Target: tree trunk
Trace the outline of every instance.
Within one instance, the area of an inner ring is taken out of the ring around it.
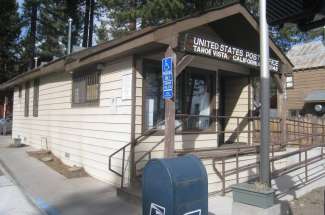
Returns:
[[[30,37],[31,47],[31,55],[32,59],[30,61],[30,68],[33,68],[34,64],[34,59],[36,56],[36,42],[37,24],[37,5],[35,2],[32,7],[31,16],[31,33]]]
[[[93,34],[94,18],[95,0],[91,0],[90,7],[89,23],[89,28],[88,43],[88,47],[92,47]]]
[[[131,32],[136,30],[136,18],[132,19],[130,19],[128,25],[129,32],[130,30]],[[131,9],[135,9],[137,5],[136,1],[134,0],[130,0],[129,3]]]
[[[84,26],[83,37],[83,41],[82,46],[84,47],[88,47],[89,30],[89,20],[90,12],[91,0],[86,0],[85,16],[84,21]]]

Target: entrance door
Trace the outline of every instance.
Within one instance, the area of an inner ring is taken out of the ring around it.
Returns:
[[[212,126],[214,119],[212,116],[215,114],[215,73],[210,71],[203,70],[194,68],[188,68],[183,72],[177,80],[177,89],[176,93],[177,95],[176,108],[177,114],[184,115],[186,120],[182,120],[184,125],[181,127],[184,129],[194,129],[203,130],[215,128],[216,127]]]

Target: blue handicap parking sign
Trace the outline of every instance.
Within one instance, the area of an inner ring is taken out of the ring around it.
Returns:
[[[165,99],[169,99],[173,98],[173,61],[171,57],[167,57],[169,58],[163,58],[162,63],[162,71],[163,89],[163,98]]]

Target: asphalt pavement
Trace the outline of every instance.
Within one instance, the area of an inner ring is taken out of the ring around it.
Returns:
[[[41,215],[43,214],[40,209],[35,206],[23,192],[20,188],[5,170],[1,164],[0,167],[0,214],[3,215]]]
[[[7,148],[10,141],[10,137],[6,137],[0,136],[0,162],[5,167],[17,184],[26,195],[30,201],[48,215],[126,215],[137,215],[141,213],[140,208],[117,197],[115,187],[106,183],[104,183],[91,177],[87,177],[68,179],[50,168],[46,165],[38,160],[27,155],[26,150],[33,150],[29,147],[17,148]],[[0,214],[11,215],[8,213],[1,213],[2,205],[10,205],[2,203],[6,202],[14,201],[11,208],[14,208],[17,203],[18,199],[7,197],[0,195],[0,210]],[[34,212],[32,213],[12,213],[12,215],[19,215],[21,214],[32,215],[38,214]],[[3,192],[0,189],[0,194]],[[4,201],[1,200],[4,197]]]

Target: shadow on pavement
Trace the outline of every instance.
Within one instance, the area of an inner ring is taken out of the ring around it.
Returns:
[[[110,214],[119,215],[140,215],[141,212],[139,207],[130,203],[124,201],[120,199],[116,196],[116,192],[112,190],[112,187],[108,187],[110,188],[98,190],[94,190],[87,192],[80,192],[72,194],[61,199],[54,205],[58,210],[60,214],[56,215],[76,215],[74,214],[83,215],[90,215],[88,214],[97,215],[106,215]]]

